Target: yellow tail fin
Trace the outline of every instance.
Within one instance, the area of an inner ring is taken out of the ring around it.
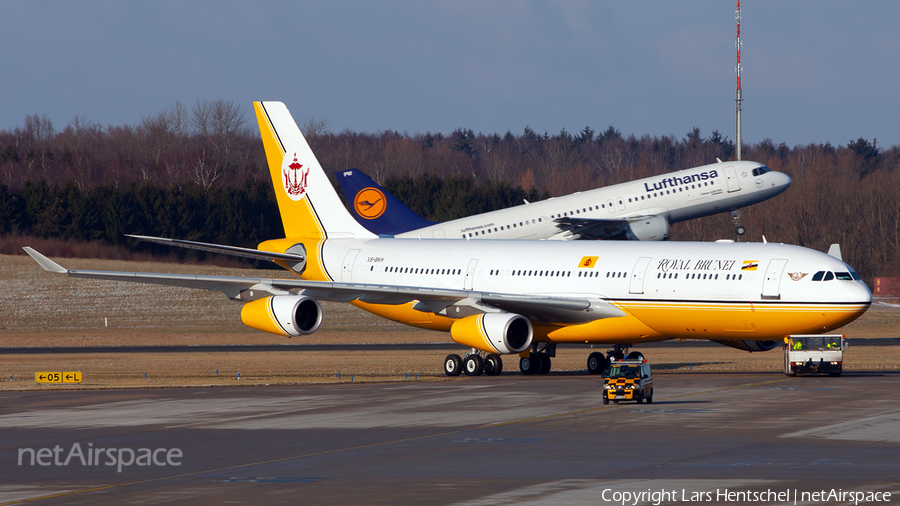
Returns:
[[[331,238],[372,238],[377,237],[357,223],[347,211],[285,105],[280,102],[253,102],[285,232],[288,238],[326,239]]]

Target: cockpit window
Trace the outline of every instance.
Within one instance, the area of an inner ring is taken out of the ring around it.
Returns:
[[[835,275],[838,280],[845,280],[852,281],[853,279],[850,273],[848,272],[835,272]]]
[[[825,271],[819,271],[814,274],[812,278],[812,281],[820,281],[824,278]]]
[[[772,171],[773,170],[765,166],[755,168],[752,172],[753,176],[759,176],[761,175]]]
[[[822,280],[827,281],[835,279],[833,273],[829,271],[829,272],[826,273],[824,279]]]

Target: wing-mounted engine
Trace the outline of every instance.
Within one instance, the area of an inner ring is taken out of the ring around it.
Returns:
[[[241,320],[246,326],[271,333],[291,337],[311,334],[317,330],[322,320],[322,308],[315,299],[300,295],[277,295],[263,298],[249,302],[242,307],[241,314]]]
[[[519,353],[525,350],[530,346],[533,335],[533,330],[530,320],[520,315],[508,313],[485,313],[465,317],[454,322],[450,330],[452,339],[458,343],[490,353],[498,353],[502,354]]]
[[[713,342],[726,346],[749,352],[758,352],[769,351],[779,346],[780,341],[762,341],[744,340],[740,341],[724,340],[710,340]]]
[[[665,216],[659,215],[643,218],[630,222],[626,231],[626,235],[629,240],[656,241],[667,240],[669,236],[669,223]]]

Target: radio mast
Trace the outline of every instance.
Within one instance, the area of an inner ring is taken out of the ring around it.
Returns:
[[[736,75],[737,73],[736,88],[736,157],[739,162],[742,158],[741,122],[742,97],[741,76],[742,71],[741,60],[741,19],[740,0],[737,0],[736,9]]]

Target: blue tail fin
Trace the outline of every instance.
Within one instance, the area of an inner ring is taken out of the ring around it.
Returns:
[[[373,233],[381,235],[394,235],[426,227],[435,223],[422,218],[386,191],[361,171],[357,168],[348,170],[335,172],[336,178],[350,206],[351,213],[361,225]]]

